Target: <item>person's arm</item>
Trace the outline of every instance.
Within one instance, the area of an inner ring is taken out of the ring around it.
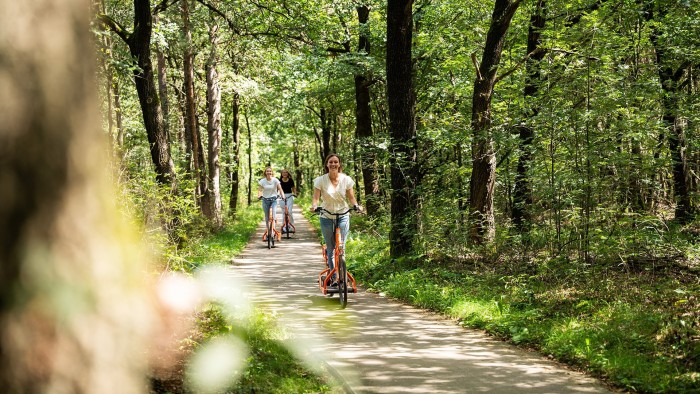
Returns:
[[[285,194],[280,183],[278,183],[277,186],[277,190],[279,191],[280,195],[283,200],[285,199]]]
[[[359,211],[362,211],[362,207],[358,205],[354,192],[354,190],[355,189],[351,188],[346,190],[346,196],[352,206]]]
[[[258,192],[258,199],[262,198],[263,192],[263,186],[261,185],[259,185]]]
[[[310,210],[314,212],[317,208],[318,204],[320,198],[321,190],[315,187],[314,192],[312,199],[312,205]]]

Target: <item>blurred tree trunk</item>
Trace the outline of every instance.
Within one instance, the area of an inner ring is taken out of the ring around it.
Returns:
[[[413,251],[413,239],[417,230],[417,198],[414,192],[417,186],[416,167],[417,154],[415,112],[415,97],[412,64],[413,0],[389,0],[387,8],[387,60],[386,64],[387,80],[387,99],[389,107],[390,158],[391,174],[391,210],[390,253],[392,257],[409,256]]]
[[[154,320],[152,304],[142,285],[147,253],[136,251],[138,243],[127,222],[115,207],[114,196],[119,194],[110,182],[108,145],[101,126],[96,85],[95,48],[91,39],[90,6],[83,0],[45,1],[0,0],[0,41],[2,88],[0,92],[0,220],[0,388],[3,393],[145,393],[146,368],[143,348],[149,327]],[[168,144],[153,147],[160,181],[168,186],[173,180],[166,150],[158,150]],[[158,117],[147,116],[149,136],[153,136]],[[140,40],[133,38],[134,53],[140,55]],[[146,79],[139,83],[139,93],[147,93]],[[140,64],[150,64],[139,56]]]
[[[507,31],[510,25],[512,18],[520,4],[520,0],[496,0],[488,33],[480,65],[478,65],[473,94],[472,105],[472,126],[474,135],[472,145],[472,171],[470,185],[469,207],[470,225],[469,235],[471,240],[478,244],[491,242],[495,235],[494,206],[493,208],[496,162],[494,144],[492,133],[491,104],[494,87],[497,81],[497,72]]]

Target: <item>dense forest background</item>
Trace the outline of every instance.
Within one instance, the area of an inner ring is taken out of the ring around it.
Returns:
[[[259,221],[254,206],[255,181],[270,167],[294,173],[302,204],[309,198],[312,178],[323,171],[322,158],[334,151],[342,157],[368,216],[353,222],[349,267],[366,284],[387,295],[453,316],[464,325],[540,350],[631,392],[696,392],[700,384],[699,171],[700,5],[697,0],[0,0],[0,386],[9,392],[144,392],[144,372],[152,373],[158,358],[147,349],[167,350],[191,304],[175,312],[159,293],[174,272],[197,276],[197,269],[214,261],[229,261],[233,239],[240,250]],[[196,310],[207,335],[188,340],[193,348],[219,333],[253,337],[214,308]],[[269,381],[268,365],[244,373],[250,388]],[[332,390],[319,379],[308,392]],[[149,374],[151,389],[163,382]]]
[[[251,187],[267,165],[291,170],[302,193],[308,195],[312,178],[321,171],[322,158],[331,151],[345,158],[345,171],[358,180],[358,193],[372,218],[389,225],[392,258],[439,254],[446,258],[563,259],[574,264],[651,264],[667,260],[695,263],[695,242],[672,239],[682,228],[695,235],[700,161],[698,122],[699,6],[695,1],[440,1],[183,1],[105,0],[97,3],[94,29],[98,42],[105,129],[111,138],[121,181],[138,201],[139,212],[150,225],[165,228],[172,242],[180,242],[193,224],[208,226],[215,231],[244,204],[251,204]]]

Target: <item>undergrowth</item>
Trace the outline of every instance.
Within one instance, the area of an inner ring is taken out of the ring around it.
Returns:
[[[191,388],[190,364],[200,350],[217,341],[231,339],[243,343],[246,350],[236,355],[242,367],[230,371],[232,384],[215,392],[230,393],[332,393],[337,391],[324,371],[314,370],[296,357],[284,344],[291,336],[276,324],[276,316],[268,311],[254,308],[251,313],[240,316],[229,316],[224,312],[227,308],[213,301],[205,304],[191,317],[193,324],[188,336],[177,343],[181,362],[167,375],[153,375],[150,380],[152,393],[192,393],[198,391]],[[262,213],[257,204],[240,211],[236,219],[229,222],[224,230],[214,235],[201,235],[196,239],[192,238],[186,247],[169,256],[167,270],[192,274],[199,268],[214,266],[224,266],[230,264],[231,260],[243,250],[262,218]]]
[[[528,259],[502,252],[490,260],[429,255],[393,260],[389,258],[388,240],[371,228],[363,229],[361,222],[354,224],[352,237],[348,242],[349,269],[365,287],[416,306],[437,311],[456,319],[464,326],[484,330],[493,336],[540,352],[600,378],[616,387],[633,392],[650,393],[679,393],[700,392],[700,275],[683,264],[660,262],[651,266],[606,263],[584,264],[564,259]]]

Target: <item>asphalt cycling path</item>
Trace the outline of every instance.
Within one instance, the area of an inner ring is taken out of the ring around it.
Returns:
[[[599,382],[534,353],[524,351],[506,343],[493,339],[478,331],[463,328],[454,321],[430,312],[405,305],[358,287],[358,293],[349,295],[347,309],[340,309],[337,295],[331,297],[322,295],[317,284],[318,274],[324,267],[319,239],[308,220],[302,216],[299,206],[294,206],[296,230],[291,239],[284,238],[271,249],[261,240],[265,227],[263,221],[243,253],[232,261],[231,275],[247,281],[250,286],[249,298],[254,304],[273,312],[289,338],[287,343],[297,355],[306,359],[311,367],[328,372],[341,384],[342,392],[350,393],[612,393]],[[278,212],[278,224],[282,218]]]

